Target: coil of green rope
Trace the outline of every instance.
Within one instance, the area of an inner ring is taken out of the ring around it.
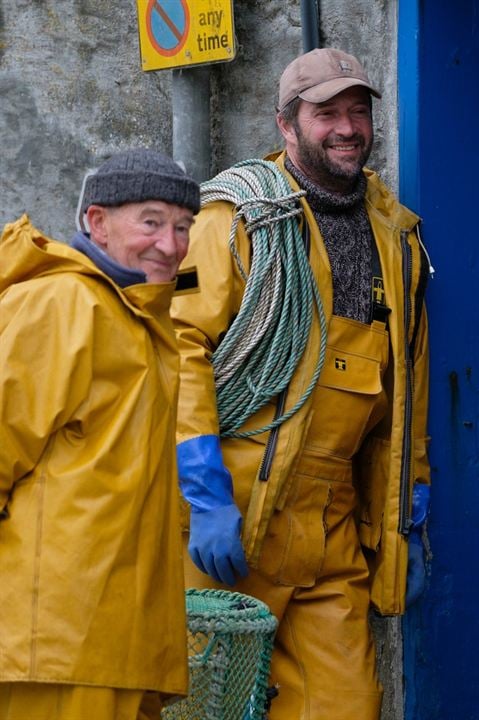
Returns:
[[[292,192],[286,178],[274,162],[254,159],[240,162],[201,185],[201,206],[216,200],[225,200],[237,206],[230,233],[229,246],[246,285],[239,312],[212,357],[221,437],[246,437],[264,432],[282,424],[301,408],[313,391],[324,363],[327,330],[322,302],[311,268],[297,218],[302,212],[299,199],[305,192]],[[274,397],[286,389],[305,350],[314,316],[315,309],[320,325],[320,344],[317,361],[310,381],[304,393],[290,409],[263,427],[241,431],[244,422]],[[240,221],[244,222],[246,231],[251,241],[251,266],[247,274],[236,247],[236,229]]]

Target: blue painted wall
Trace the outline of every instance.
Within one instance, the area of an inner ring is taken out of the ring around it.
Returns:
[[[427,593],[418,605],[409,611],[404,621],[405,720],[479,720],[479,273],[479,0],[399,0],[400,176],[401,198],[423,217],[423,237],[436,272],[427,292],[431,342],[430,454],[433,488],[429,532],[432,556]]]

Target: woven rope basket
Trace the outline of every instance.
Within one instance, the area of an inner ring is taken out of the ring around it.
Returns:
[[[265,604],[249,595],[219,590],[190,590],[186,591],[189,663],[189,693],[187,697],[164,708],[162,712],[162,720],[264,720],[267,716],[268,680],[273,642],[277,621]]]

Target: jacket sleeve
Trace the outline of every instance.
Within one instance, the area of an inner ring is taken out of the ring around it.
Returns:
[[[19,283],[6,290],[0,301],[0,371],[2,379],[0,388],[0,511],[4,511],[15,482],[30,473],[45,453],[49,442],[53,442],[56,431],[68,422],[87,394],[91,380],[89,347],[84,338],[88,334],[86,320],[79,326],[78,320],[81,310],[78,305],[54,290],[54,280],[47,282],[41,280]]]
[[[173,298],[171,310],[180,352],[180,385],[177,440],[180,443],[200,435],[219,435],[214,377],[211,357],[239,310],[244,284],[229,246],[229,237],[234,211],[233,206],[223,202],[214,202],[201,211],[192,230],[189,252],[183,263],[183,268],[195,266],[198,273],[199,292]],[[249,243],[243,230],[239,228],[238,235],[239,249],[247,272]]]

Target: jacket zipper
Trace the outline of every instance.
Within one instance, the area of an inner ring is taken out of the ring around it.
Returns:
[[[280,426],[278,425],[273,428],[270,432],[260,467],[259,472],[259,480],[264,481],[268,481],[278,440]],[[282,391],[278,397],[274,418],[275,420],[283,414],[286,400],[287,389]]]
[[[411,304],[410,295],[412,280],[412,264],[411,249],[407,241],[408,231],[404,229],[401,233],[401,242],[403,257],[404,301],[404,328],[405,340],[404,347],[405,357],[406,379],[404,421],[400,479],[399,533],[408,536],[411,524],[411,520],[409,516],[410,494],[410,484],[412,441],[412,399],[413,391],[412,360],[408,337],[411,318]]]

